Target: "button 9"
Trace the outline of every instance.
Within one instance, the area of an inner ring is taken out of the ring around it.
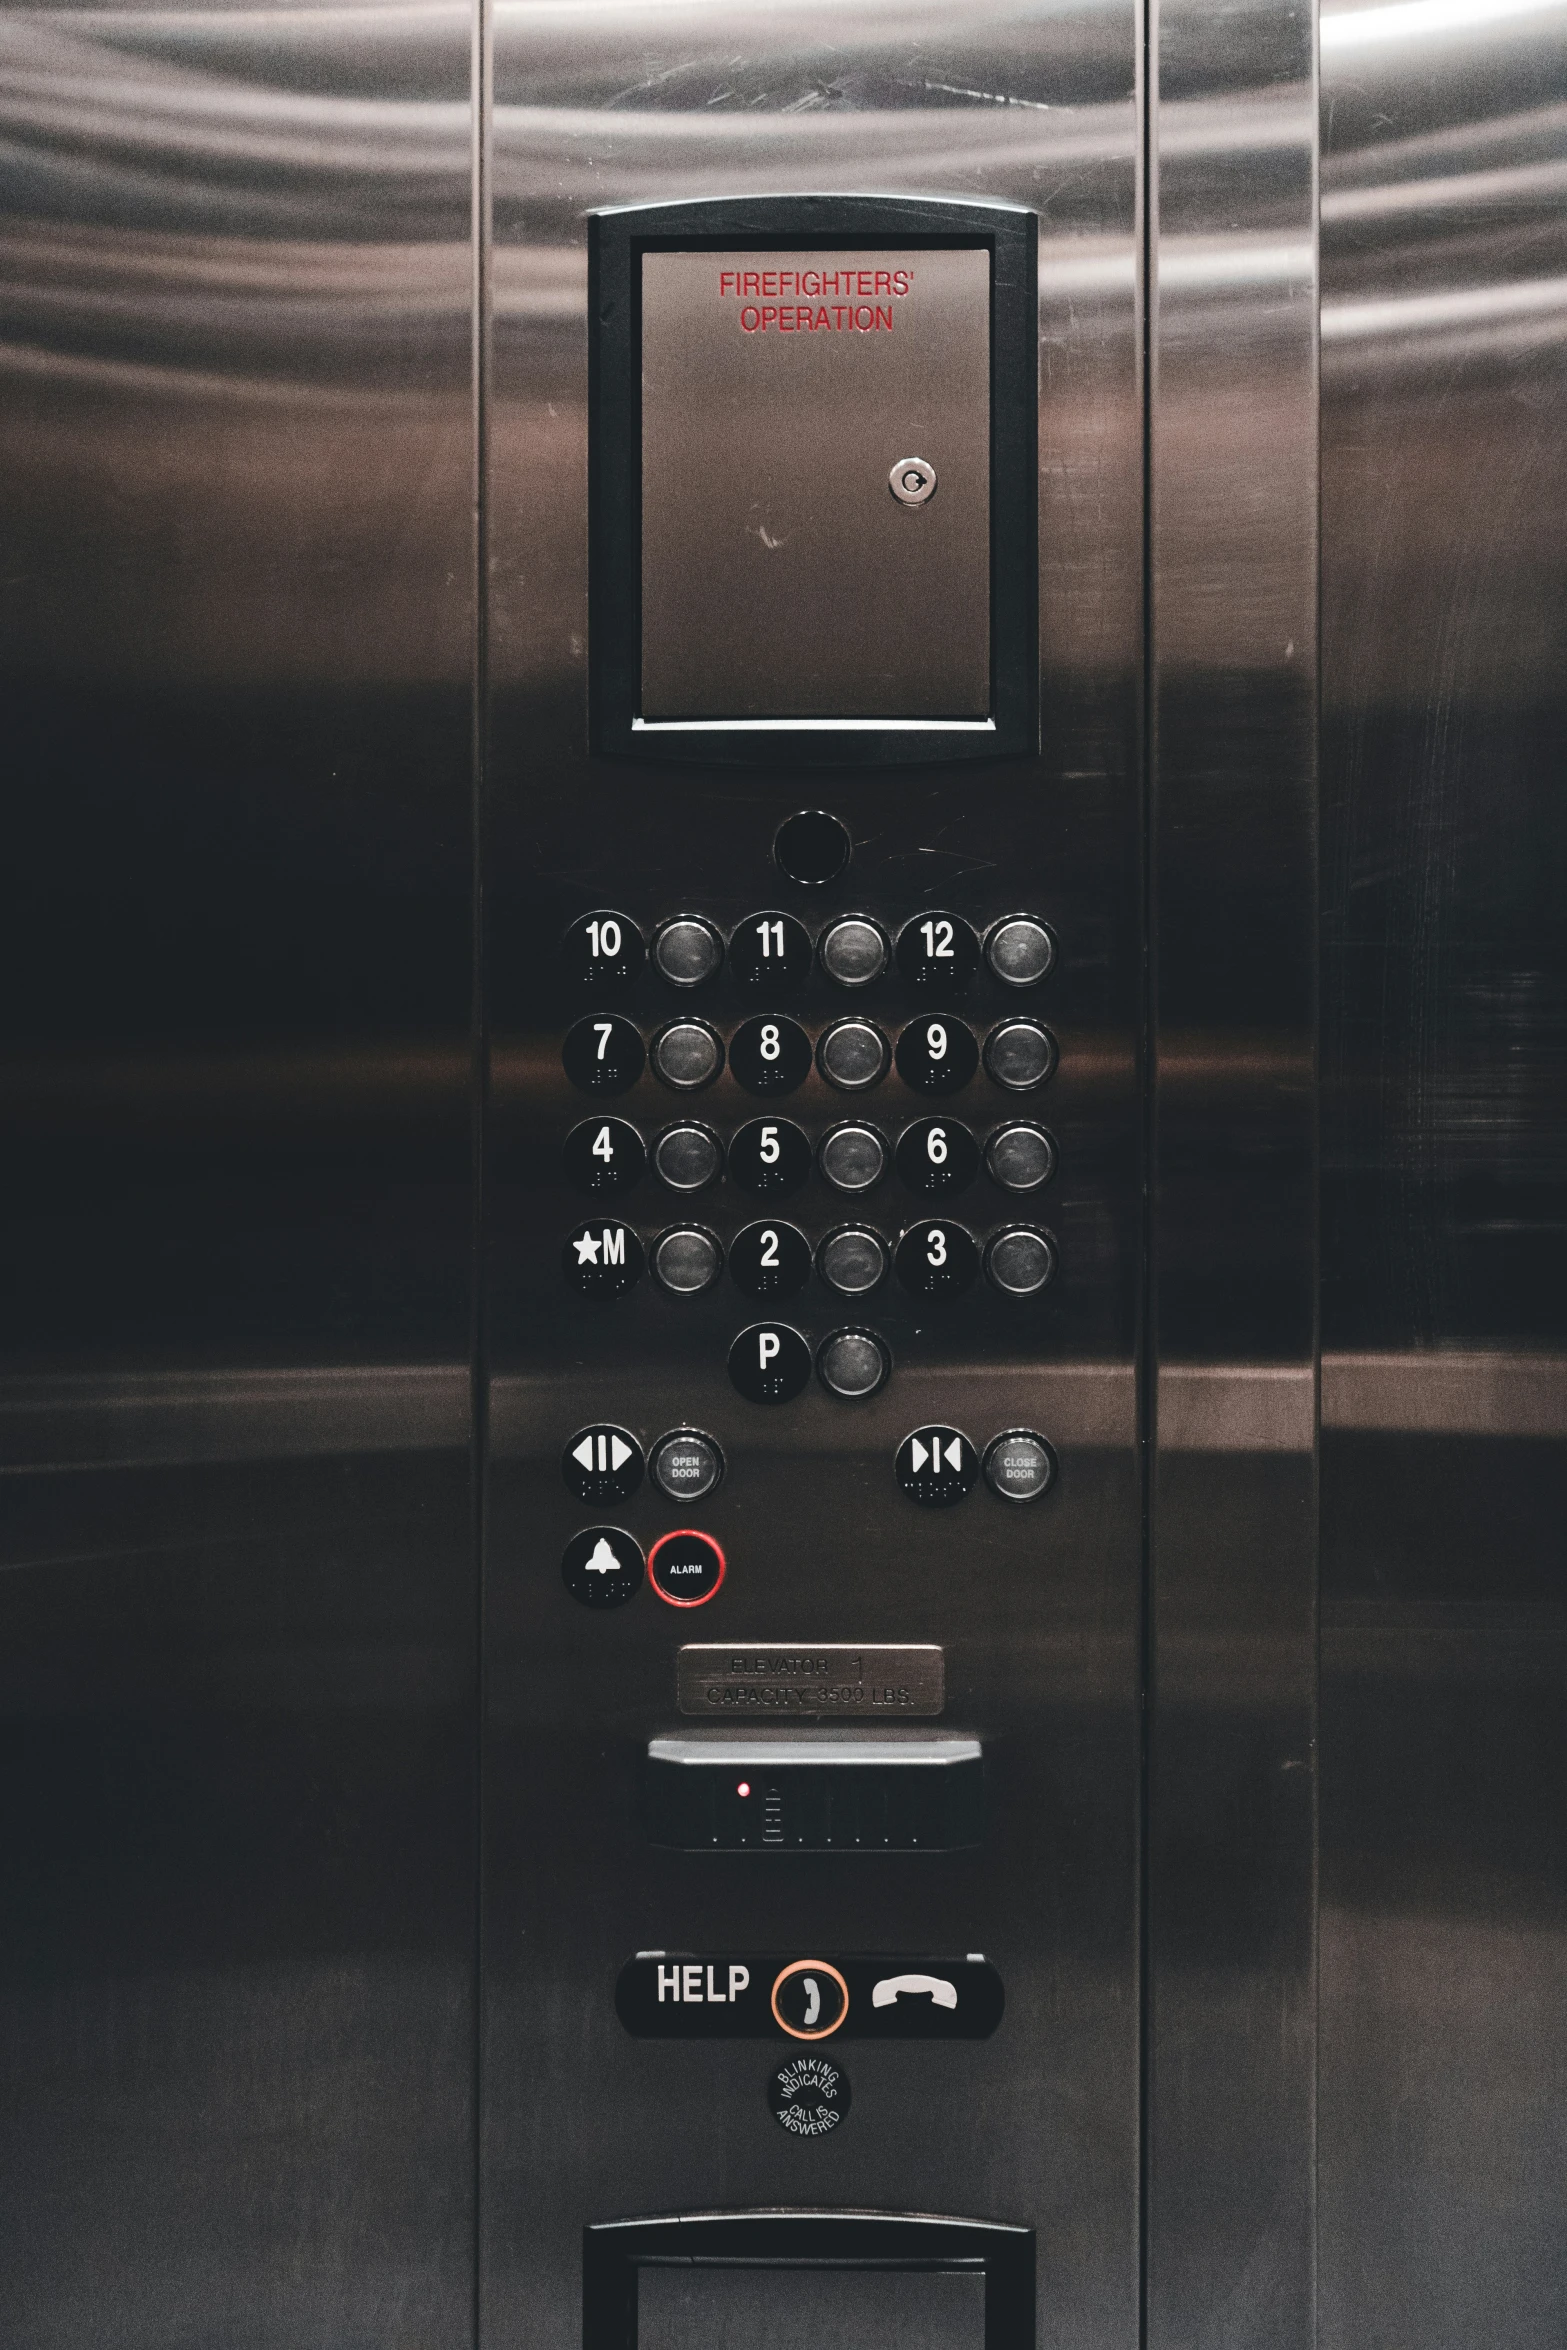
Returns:
[[[647,955],[641,932],[628,916],[604,909],[579,918],[565,932],[560,951],[561,968],[566,981],[582,989],[627,986],[642,973]]]
[[[563,1145],[562,1158],[567,1178],[579,1191],[608,1196],[627,1190],[639,1182],[646,1165],[647,1153],[638,1129],[617,1118],[587,1120],[573,1129]]]
[[[1035,1295],[1049,1283],[1056,1269],[1056,1249],[1048,1235],[1031,1227],[1012,1227],[994,1235],[985,1249],[984,1268],[991,1285],[1004,1295],[1021,1298]]]
[[[972,1032],[960,1020],[935,1014],[908,1024],[900,1034],[896,1054],[898,1074],[913,1091],[944,1096],[958,1091],[972,1079],[979,1062],[979,1049]]]
[[[1049,929],[1034,916],[1018,915],[998,921],[987,934],[984,947],[987,962],[995,978],[1008,987],[1024,988],[1041,982],[1049,973],[1055,961],[1055,941]]]
[[[1055,1040],[1047,1029],[1033,1020],[1015,1019],[998,1024],[987,1036],[984,1048],[985,1069],[993,1081],[1010,1092],[1027,1092],[1045,1083],[1055,1070],[1057,1055]]]
[[[979,942],[973,929],[964,919],[945,912],[935,911],[915,918],[903,926],[897,941],[897,966],[906,984],[922,993],[961,988],[971,980],[979,962]]]
[[[889,1156],[886,1140],[871,1126],[854,1123],[833,1128],[823,1139],[819,1151],[819,1165],[824,1179],[840,1193],[857,1194],[869,1191],[884,1177]]]
[[[780,987],[797,988],[808,978],[812,960],[812,945],[809,932],[794,916],[776,911],[764,911],[747,917],[733,930],[729,947],[730,972],[746,988]]]
[[[716,976],[723,960],[723,941],[712,924],[699,916],[679,916],[663,924],[655,934],[652,951],[653,964],[668,983],[682,989],[698,988]]]
[[[731,1073],[744,1088],[758,1096],[782,1095],[796,1090],[810,1072],[812,1061],[810,1039],[796,1021],[780,1015],[751,1017],[737,1029],[731,1041],[729,1059]]]
[[[647,1060],[640,1033],[630,1021],[618,1016],[580,1019],[567,1033],[562,1046],[562,1064],[570,1081],[586,1093],[613,1096],[626,1092],[642,1074]]]
[[[743,1125],[731,1138],[728,1154],[728,1174],[740,1189],[759,1197],[785,1197],[800,1189],[809,1177],[812,1163],[811,1146],[800,1128],[787,1120],[755,1120]]]
[[[694,1091],[702,1089],[716,1077],[723,1066],[724,1050],[720,1037],[704,1022],[688,1019],[671,1022],[653,1038],[650,1057],[656,1075],[673,1090]]]

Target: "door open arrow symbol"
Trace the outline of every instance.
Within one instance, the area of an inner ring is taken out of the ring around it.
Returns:
[[[920,1438],[915,1437],[912,1441],[912,1465],[916,1473],[923,1472],[931,1455]]]

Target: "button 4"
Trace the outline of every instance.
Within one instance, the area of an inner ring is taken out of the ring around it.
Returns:
[[[647,1152],[638,1129],[616,1117],[584,1120],[567,1135],[562,1154],[564,1171],[575,1187],[590,1194],[611,1195],[630,1189],[639,1181],[646,1167]]]

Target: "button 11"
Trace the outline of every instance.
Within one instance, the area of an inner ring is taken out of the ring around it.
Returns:
[[[887,938],[878,925],[865,916],[846,916],[834,922],[823,932],[817,950],[826,976],[840,987],[853,988],[867,985],[879,978],[887,966],[890,952]]]
[[[729,947],[730,970],[738,982],[749,989],[780,987],[793,990],[803,985],[809,974],[813,957],[810,933],[793,915],[774,911],[766,911],[747,917],[734,929]]]

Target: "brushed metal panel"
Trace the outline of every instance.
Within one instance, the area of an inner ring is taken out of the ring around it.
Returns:
[[[985,2281],[983,2275],[940,2272],[674,2269],[645,2267],[637,2283],[638,2350],[726,2350],[742,2340],[749,2350],[816,2350],[817,2345],[853,2342],[856,2350],[985,2350]]]

